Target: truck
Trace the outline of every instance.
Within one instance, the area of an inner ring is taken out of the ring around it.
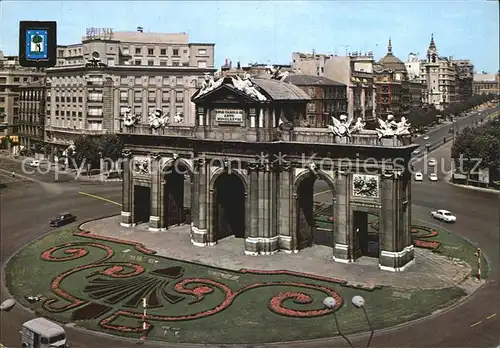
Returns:
[[[40,317],[28,321],[23,324],[20,332],[21,336],[21,346],[24,348],[67,348],[69,347],[66,341],[66,334],[63,327],[49,320]]]

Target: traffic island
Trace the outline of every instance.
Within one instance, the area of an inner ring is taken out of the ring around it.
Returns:
[[[375,329],[389,327],[431,314],[456,302],[466,294],[459,286],[423,290],[418,287],[409,289],[371,284],[352,284],[331,274],[327,277],[298,272],[245,269],[238,271],[212,267],[162,256],[138,243],[80,231],[67,229],[60,230],[30,244],[13,257],[6,267],[6,281],[11,294],[23,305],[41,315],[62,323],[72,323],[81,327],[136,339],[146,335],[147,339],[180,343],[204,343],[208,344],[241,343],[248,344],[316,339],[335,336],[333,309],[325,308],[322,303],[325,297],[332,297],[336,300],[337,317],[345,335],[368,330],[364,315],[350,304],[354,295],[362,295],[367,302],[366,310]],[[415,232],[423,240],[439,241],[441,250],[458,256],[462,247],[452,244],[461,239],[454,240],[440,233],[424,238]],[[143,325],[143,297],[147,301],[146,330]],[[459,249],[444,248],[448,244]]]

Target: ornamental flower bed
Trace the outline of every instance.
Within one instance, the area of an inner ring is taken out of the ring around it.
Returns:
[[[428,241],[418,240],[418,239],[413,241],[414,245],[417,247],[428,249],[435,250],[440,247],[441,243],[437,241]]]

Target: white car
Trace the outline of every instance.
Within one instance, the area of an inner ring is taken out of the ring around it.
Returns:
[[[424,140],[428,140],[431,138],[428,136],[424,136],[423,138]]]
[[[420,172],[416,172],[414,175],[414,180],[417,181],[423,181],[423,174]]]
[[[438,178],[436,174],[434,173],[430,173],[429,176],[429,180],[432,181],[438,181]]]
[[[437,164],[437,160],[433,158],[432,158],[428,160],[428,165],[431,166],[436,166]]]
[[[456,216],[455,216],[450,212],[446,210],[439,210],[435,211],[431,211],[431,215],[436,219],[446,222],[456,222]]]
[[[29,165],[31,167],[39,167],[40,165],[40,161],[38,160],[34,160],[30,162]]]

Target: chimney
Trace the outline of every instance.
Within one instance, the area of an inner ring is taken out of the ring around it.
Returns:
[[[241,65],[239,61],[237,63],[237,69],[240,70],[241,69]]]
[[[228,58],[226,58],[225,61],[224,66],[226,66],[227,68],[228,64]]]
[[[232,66],[232,61],[229,61],[229,67],[231,70]]]
[[[138,32],[142,33],[143,31],[143,27],[139,26],[137,28],[137,32]]]

